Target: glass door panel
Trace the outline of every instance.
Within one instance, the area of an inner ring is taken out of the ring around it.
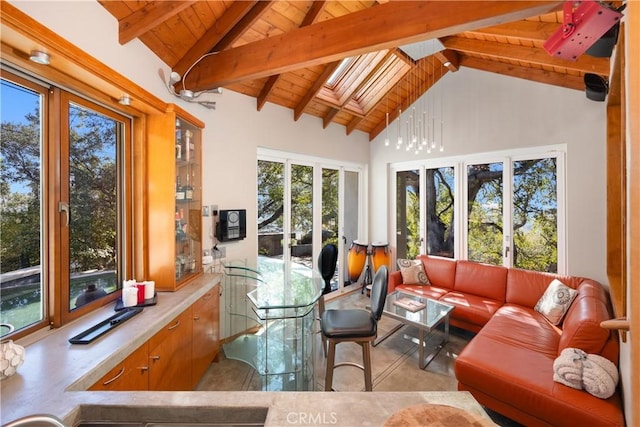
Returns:
[[[122,137],[122,123],[80,105],[71,103],[69,107],[69,204],[68,208],[69,252],[69,308],[73,309],[118,290],[116,254],[117,250],[116,232],[118,223],[116,190],[118,173],[116,163],[118,142]]]
[[[339,227],[339,170],[323,168],[322,171],[322,217],[321,246],[323,247],[328,244],[332,244],[338,247]],[[331,291],[337,290],[339,285],[338,281],[340,265],[340,260],[338,259],[333,279],[331,279]]]
[[[291,195],[290,242],[291,260],[296,263],[302,264],[313,269],[313,237],[312,233],[313,229],[313,166],[291,164],[291,182],[290,180]]]
[[[476,164],[467,165],[467,259],[496,265],[503,265],[503,179],[503,162]]]
[[[450,258],[454,258],[454,224],[455,179],[453,167],[439,167],[441,168],[426,169],[425,173],[426,177],[425,187],[426,215],[426,224],[427,254]]]
[[[341,253],[342,269],[343,284],[348,285],[351,283],[349,279],[349,274],[346,268],[349,248],[353,241],[358,239],[359,229],[360,207],[359,196],[359,172],[355,171],[344,171],[344,196],[342,201],[343,207],[343,246],[340,252]]]
[[[44,295],[41,245],[42,214],[41,199],[43,169],[42,154],[43,130],[43,101],[45,88],[40,92],[3,79],[1,89],[2,127],[0,149],[0,192],[2,199],[0,222],[0,265],[2,276],[2,285],[0,289],[0,323],[10,324],[19,330],[44,320]]]
[[[519,268],[556,273],[558,269],[558,212],[557,171],[556,158],[544,158],[538,159],[517,161],[513,162],[512,170],[513,176],[513,210],[512,214],[513,238],[511,258],[513,266]]]
[[[282,258],[283,254],[284,224],[284,163],[264,160],[258,160],[258,178],[257,183],[258,189],[258,255],[275,258]]]
[[[396,232],[397,258],[414,259],[420,252],[421,247],[420,228],[420,170],[410,170],[396,172],[396,193],[397,197],[396,204]]]

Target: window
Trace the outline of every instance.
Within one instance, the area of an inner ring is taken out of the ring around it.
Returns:
[[[2,161],[0,165],[0,191],[2,212],[1,229],[2,235],[0,256],[2,301],[1,321],[15,326],[18,337],[49,324],[59,326],[118,297],[125,267],[129,266],[127,251],[123,250],[128,219],[126,195],[130,142],[131,119],[105,107],[57,88],[35,83],[36,79],[27,79],[3,70],[2,87]]]
[[[409,164],[392,166],[396,198],[395,203],[395,222],[397,258],[413,258],[420,253],[521,268],[562,274],[565,270],[564,229],[564,187],[563,178],[564,152],[558,149],[549,149],[542,155],[535,153],[502,153],[487,160],[487,156],[477,155],[478,161],[463,159],[431,161],[424,165]],[[465,196],[456,198],[457,193]]]

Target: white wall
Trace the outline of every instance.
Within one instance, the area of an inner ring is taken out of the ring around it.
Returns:
[[[427,155],[424,150],[418,155],[393,148],[393,139],[389,147],[384,146],[384,131],[372,142],[370,166],[370,234],[374,240],[390,240],[387,235],[388,177],[389,164],[426,158],[449,157],[503,150],[560,144],[567,145],[568,249],[568,274],[594,278],[606,285],[606,196],[605,167],[606,117],[605,104],[588,100],[584,92],[557,87],[466,68],[454,73],[447,73],[436,85],[434,92],[443,95],[445,151]],[[391,137],[395,136],[398,128],[392,123],[389,133]],[[439,110],[439,96],[435,104]]]
[[[220,209],[247,209],[247,239],[240,242],[225,243],[227,258],[251,259],[257,257],[256,188],[256,158],[258,146],[332,159],[344,160],[365,165],[369,160],[369,144],[367,135],[357,131],[347,137],[345,128],[334,124],[323,130],[321,119],[304,114],[296,123],[293,119],[293,111],[268,103],[258,113],[255,99],[229,91],[211,97],[217,104],[217,109],[212,111],[200,106],[183,102],[169,94],[159,74],[161,69],[167,77],[170,68],[137,39],[122,46],[118,43],[118,22],[96,0],[57,1],[13,1],[13,5],[91,55],[165,101],[176,103],[206,123],[203,138],[203,205],[217,204]],[[203,224],[203,248],[212,247],[212,224]]]

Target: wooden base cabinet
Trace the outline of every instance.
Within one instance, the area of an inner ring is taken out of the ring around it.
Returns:
[[[218,359],[220,348],[219,325],[219,305],[220,301],[219,286],[216,286],[192,305],[193,321],[192,360],[192,388],[196,386],[204,373],[212,362]]]
[[[155,391],[162,390],[185,391],[192,390],[191,377],[192,306],[177,317],[149,340],[149,362],[150,366],[149,377],[149,390]]]
[[[106,374],[90,388],[90,390],[105,391],[127,391],[148,390],[149,378],[149,370],[148,347],[146,342],[114,368]]]
[[[169,391],[188,391],[193,390],[211,363],[218,360],[220,348],[220,318],[219,314],[220,292],[220,285],[216,285],[208,291],[192,305],[166,325],[146,342],[94,384],[89,390],[133,391],[138,390]]]

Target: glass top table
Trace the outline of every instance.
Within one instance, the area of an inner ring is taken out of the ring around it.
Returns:
[[[454,306],[406,292],[400,291],[395,291],[387,295],[382,315],[399,321],[399,323],[386,334],[378,339],[373,345],[376,346],[405,325],[411,325],[418,329],[419,335],[419,366],[421,370],[425,368],[449,339],[449,316]],[[444,325],[444,335],[441,341],[435,345],[431,353],[425,357],[425,345],[436,336],[437,329],[440,325]]]
[[[252,366],[261,377],[263,391],[276,391],[286,390],[307,391],[315,389],[313,352],[314,340],[314,308],[322,293],[324,282],[319,273],[303,265],[265,257],[258,257],[256,265],[249,265],[245,262],[228,262],[224,264],[228,282],[226,299],[228,323],[236,322],[239,330],[230,334],[234,339],[223,346],[227,358],[240,360]]]

